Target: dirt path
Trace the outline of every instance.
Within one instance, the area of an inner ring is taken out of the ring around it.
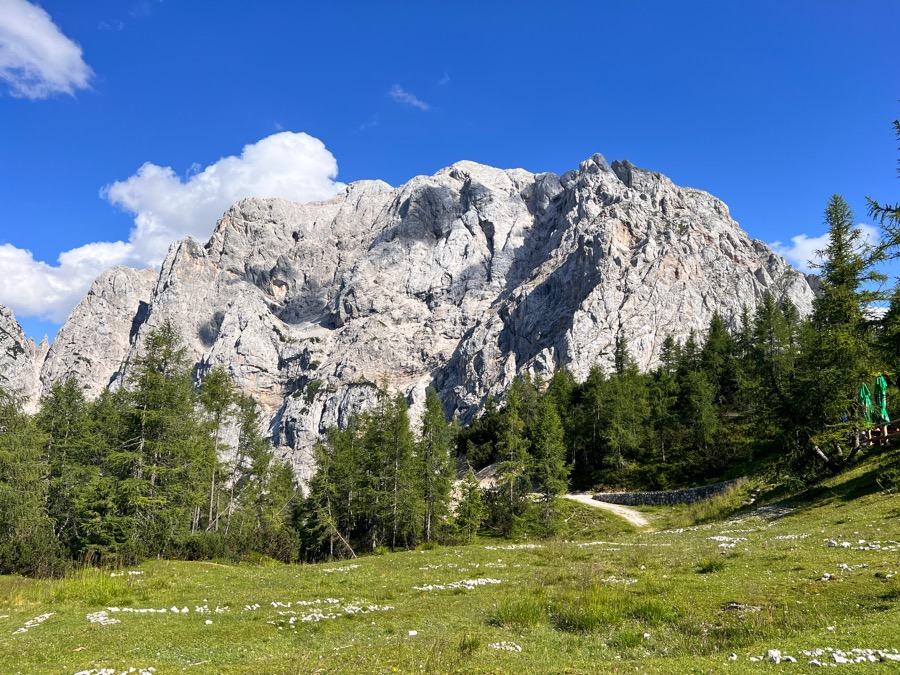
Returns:
[[[581,503],[589,506],[606,510],[626,520],[633,525],[637,527],[646,527],[650,524],[646,517],[635,509],[626,506],[603,502],[593,499],[592,495],[588,494],[579,494],[574,493],[562,495],[567,499]]]

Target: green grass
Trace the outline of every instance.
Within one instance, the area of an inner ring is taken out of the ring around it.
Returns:
[[[736,507],[737,498],[696,508],[691,515],[654,510],[655,522],[681,523],[675,528],[640,533],[601,511],[567,501],[559,512],[567,530],[557,541],[522,540],[529,547],[507,548],[509,542],[485,537],[468,547],[440,547],[312,566],[240,565],[151,561],[136,569],[144,574],[111,577],[109,571],[83,570],[62,581],[0,577],[0,667],[3,673],[72,673],[93,668],[155,667],[158,672],[217,673],[441,673],[672,673],[769,672],[774,665],[748,661],[774,648],[798,658],[791,671],[809,672],[801,649],[900,648],[900,550],[854,550],[858,541],[900,541],[900,497],[882,492],[876,480],[892,460],[886,457],[868,460],[849,472],[787,502],[794,510],[778,519],[746,512],[770,499],[763,494],[753,507]],[[121,624],[89,624],[85,615],[107,608],[167,608],[188,607],[188,613],[107,613]],[[379,610],[305,623],[299,617],[314,610],[326,614],[351,605]],[[466,589],[415,590],[420,587],[479,579],[500,580]],[[28,621],[51,611],[54,615],[24,633],[13,634]],[[890,671],[898,664],[871,664],[868,669]],[[735,514],[736,520],[715,520],[710,513]],[[828,540],[852,542],[853,547],[828,546]],[[491,647],[515,643],[522,652]],[[206,605],[209,615],[194,611]]]

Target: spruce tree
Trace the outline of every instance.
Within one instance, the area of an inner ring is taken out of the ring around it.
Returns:
[[[610,383],[599,364],[592,366],[584,383],[577,388],[578,402],[574,425],[576,430],[573,442],[573,458],[572,481],[574,486],[585,488],[592,484],[606,452],[606,442],[605,433]]]
[[[605,438],[608,450],[606,463],[611,471],[611,476],[618,482],[625,480],[631,464],[637,459],[644,445],[649,417],[649,405],[646,381],[640,374],[636,363],[629,353],[626,342],[623,338],[617,345],[616,356],[616,375],[610,379],[606,412]]]
[[[790,425],[793,417],[791,385],[799,350],[799,325],[795,310],[789,301],[779,304],[770,293],[766,293],[757,307],[751,326],[749,347],[743,370],[746,377],[744,384],[750,414],[762,439],[770,438]]]
[[[714,389],[714,399],[718,405],[734,402],[737,392],[737,375],[735,367],[736,363],[734,356],[737,350],[736,342],[726,326],[721,316],[716,311],[711,318],[705,342],[700,353],[700,366],[707,376]]]
[[[715,388],[708,378],[704,371],[700,370],[688,371],[682,386],[685,420],[689,420],[689,427],[692,431],[693,441],[696,447],[700,452],[700,460],[706,460],[711,457],[710,448],[715,442],[719,424],[715,402]]]
[[[671,451],[675,444],[679,420],[676,408],[679,394],[678,382],[676,376],[678,356],[678,345],[670,335],[664,339],[660,355],[660,364],[652,374],[649,390],[649,421],[652,432],[653,446],[658,450],[660,462],[665,465],[671,458]]]
[[[91,408],[86,401],[81,387],[73,377],[54,383],[47,394],[42,397],[39,413],[35,417],[36,424],[42,432],[45,445],[45,456],[48,466],[48,515],[53,523],[56,535],[71,557],[76,557],[80,554],[83,534],[79,509],[79,497],[99,479],[101,459],[98,453],[101,441],[91,417]]]
[[[21,400],[16,396],[0,389],[0,574],[20,574],[44,576],[56,573],[61,569],[60,548],[47,512],[48,463],[43,451],[45,439],[30,417],[23,412]]]

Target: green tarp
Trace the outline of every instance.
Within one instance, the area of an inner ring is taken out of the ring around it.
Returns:
[[[860,386],[859,393],[860,401],[863,408],[863,414],[867,427],[871,427],[872,417],[872,406],[871,393],[867,385],[864,383]]]
[[[875,409],[876,415],[880,423],[886,424],[891,422],[886,408],[886,400],[887,382],[883,376],[879,375],[876,380],[875,385]]]

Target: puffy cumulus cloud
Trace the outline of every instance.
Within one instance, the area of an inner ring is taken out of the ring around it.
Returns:
[[[783,244],[780,240],[770,243],[772,250],[783,257],[798,269],[804,272],[809,273],[817,271],[809,263],[817,264],[821,263],[821,257],[815,252],[823,250],[828,246],[828,232],[820,236],[813,237],[803,234],[792,237],[790,245]],[[857,224],[857,228],[861,233],[863,242],[874,245],[879,242],[879,232],[877,228],[867,224]]]
[[[0,303],[9,306],[19,316],[36,317],[62,323],[99,273],[113,266],[158,267],[172,242],[190,235],[202,241],[207,239],[216,221],[231,204],[246,197],[277,197],[300,202],[331,198],[344,186],[336,180],[337,162],[321,141],[303,133],[282,132],[245,146],[240,156],[225,157],[205,168],[195,166],[191,175],[182,180],[172,168],[146,163],[132,176],[104,188],[100,194],[135,217],[128,241],[89,243],[60,254],[55,266],[36,260],[29,251],[7,244],[0,245]]]
[[[127,259],[128,245],[124,242],[89,244],[63,253],[59,257],[57,267],[35,259],[31,252],[8,244],[0,245],[0,302],[9,307],[19,316],[32,316],[58,323],[62,323],[100,272]]]
[[[231,204],[245,197],[278,197],[300,202],[330,198],[344,186],[336,181],[337,162],[321,141],[303,133],[281,132],[244,147],[241,155],[226,157],[182,180],[172,168],[146,163],[133,175],[124,181],[114,183],[101,191],[102,196],[134,215],[135,226],[130,238],[133,259],[145,265],[158,265],[171,242],[189,235],[202,240],[208,237],[213,224]]]
[[[6,82],[12,95],[16,97],[35,99],[45,98],[58,93],[74,94],[75,90],[88,88],[92,73],[91,68],[83,61],[81,48],[62,33],[45,10],[24,0],[0,0],[0,80]]]
[[[789,246],[779,241],[772,242],[770,246],[774,252],[782,256],[797,269],[808,273],[814,271],[809,264],[821,262],[815,251],[822,250],[827,244],[828,234],[817,237],[810,237],[804,233],[791,238]]]

